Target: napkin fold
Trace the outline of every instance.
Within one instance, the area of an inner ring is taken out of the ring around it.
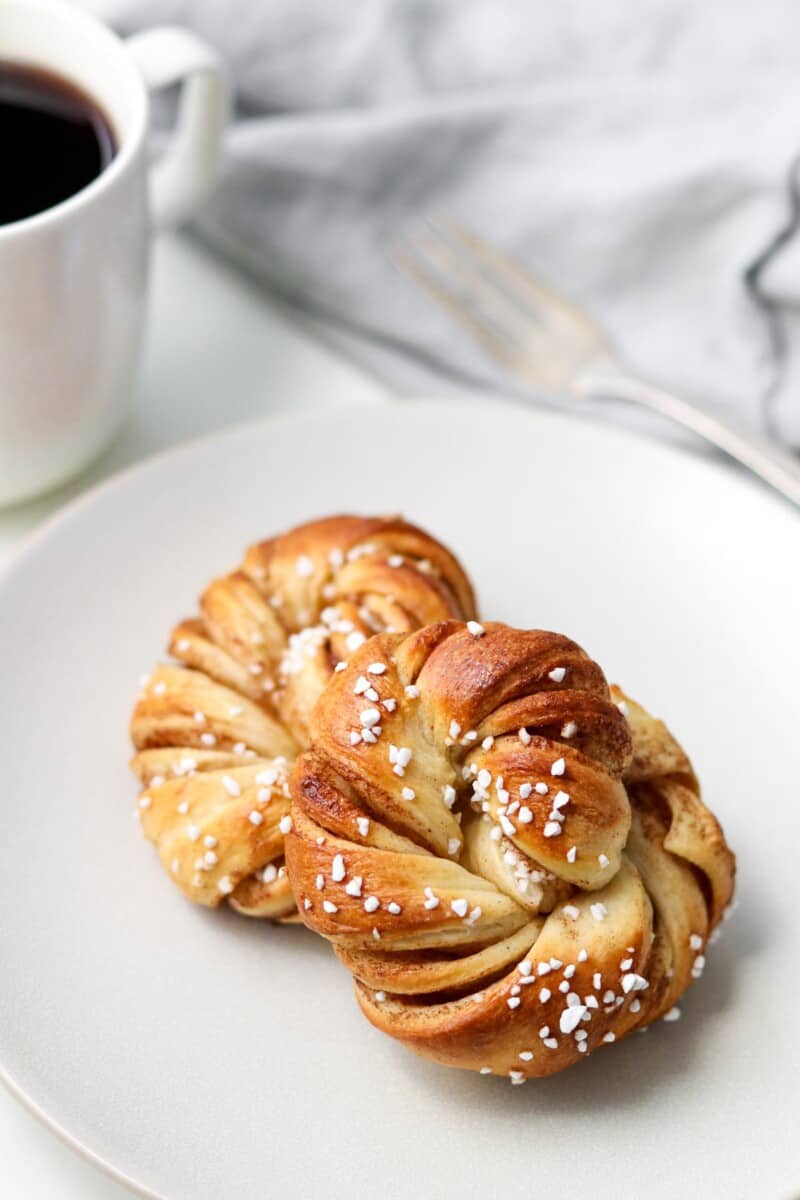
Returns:
[[[319,330],[402,392],[439,391],[450,385],[519,391],[472,345],[467,335],[393,267],[389,254],[428,214],[452,214],[536,270],[595,315],[642,374],[800,446],[800,274],[798,168],[800,113],[797,84],[800,9],[789,0],[703,0],[564,0],[549,4],[512,0],[99,0],[101,13],[124,33],[167,22],[191,27],[220,49],[236,90],[236,117],[226,136],[222,182],[196,224],[200,235],[302,309]],[[655,417],[604,403],[609,417],[681,437]]]

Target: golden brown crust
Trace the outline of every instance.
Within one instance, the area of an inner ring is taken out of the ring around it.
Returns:
[[[177,664],[159,665],[143,686],[129,726],[136,753],[132,766],[144,786],[138,805],[144,831],[177,885],[195,902],[214,906],[226,900],[238,911],[253,916],[293,920],[296,911],[283,860],[283,831],[288,819],[287,769],[308,738],[309,713],[337,666],[377,630],[392,628],[402,633],[453,616],[472,618],[475,602],[469,581],[454,556],[431,536],[401,519],[339,516],[312,522],[249,548],[239,568],[210,582],[200,597],[200,614],[176,625],[168,649]]]
[[[447,621],[404,635],[381,634],[352,654],[347,669],[334,677],[313,711],[311,748],[298,759],[291,776],[293,828],[286,840],[286,864],[305,924],[328,938],[355,978],[358,1001],[369,1020],[419,1053],[450,1065],[510,1075],[514,1082],[559,1071],[588,1052],[662,1016],[702,969],[704,944],[732,894],[734,865],[718,825],[702,804],[689,760],[662,724],[607,685],[601,670],[574,642],[555,634]]]

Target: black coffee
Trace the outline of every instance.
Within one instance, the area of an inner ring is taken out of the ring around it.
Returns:
[[[65,200],[92,182],[107,166],[116,152],[115,138],[108,121],[96,103],[73,83],[55,74],[29,65],[0,61],[0,224],[7,224],[43,211]]]

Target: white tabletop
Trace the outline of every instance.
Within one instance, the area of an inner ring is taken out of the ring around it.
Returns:
[[[226,265],[214,259],[183,237],[162,238],[155,248],[149,330],[133,414],[112,447],[77,480],[37,501],[0,512],[0,565],[12,556],[27,534],[69,500],[103,478],[162,449],[228,425],[279,412],[296,412],[317,406],[372,405],[385,402],[389,394],[383,386],[340,359],[303,331],[300,321]],[[0,1087],[0,1158],[3,1180],[2,1195],[30,1200],[109,1200],[130,1194],[64,1147]]]

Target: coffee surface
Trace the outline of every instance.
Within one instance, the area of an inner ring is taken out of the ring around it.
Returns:
[[[67,199],[91,183],[113,159],[117,147],[111,126],[98,104],[73,83],[58,75],[30,65],[0,60],[0,211],[0,224],[7,224],[39,213]]]

